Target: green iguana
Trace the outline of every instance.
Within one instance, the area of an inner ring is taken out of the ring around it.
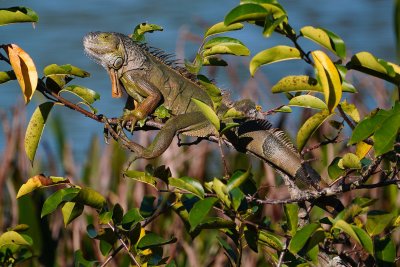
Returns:
[[[83,42],[86,53],[105,68],[111,79],[113,97],[121,97],[123,89],[138,103],[130,113],[124,115],[122,121],[125,126],[130,121],[131,127],[154,112],[156,108],[162,104],[170,111],[171,115],[148,148],[132,142],[130,148],[141,158],[154,158],[160,155],[168,148],[177,133],[197,137],[206,137],[218,134],[212,123],[206,118],[192,99],[198,99],[213,108],[213,101],[203,86],[191,75],[182,68],[168,61],[165,56],[141,43],[134,41],[127,36],[119,33],[105,32],[94,32],[86,35]],[[255,155],[271,165],[278,171],[287,175],[294,181],[313,186],[318,189],[321,178],[308,164],[302,162],[300,155],[281,130],[272,129],[270,123],[258,118],[255,104],[247,99],[232,103],[225,101],[217,108],[216,113],[221,120],[228,109],[233,107],[244,113],[245,117],[231,120],[239,122],[239,126],[226,133],[221,137],[231,142],[237,150]]]

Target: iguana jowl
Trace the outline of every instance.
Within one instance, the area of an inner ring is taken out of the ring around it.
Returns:
[[[154,112],[157,107],[162,104],[169,110],[172,116],[166,122],[164,127],[160,130],[151,144],[147,148],[132,142],[131,149],[141,158],[154,158],[162,154],[169,146],[177,133],[198,137],[205,137],[217,134],[216,129],[203,114],[192,100],[192,98],[200,100],[213,108],[213,101],[204,88],[194,79],[183,73],[182,69],[166,62],[165,58],[152,51],[144,45],[134,41],[124,34],[105,32],[88,33],[84,38],[84,47],[86,53],[105,68],[109,74],[111,80],[113,97],[121,97],[123,88],[138,104],[129,114],[124,115],[123,122],[131,121],[132,128],[137,121],[145,118]],[[239,120],[241,125],[222,137],[231,141],[238,150],[251,153],[262,159],[271,165],[277,170],[296,180],[318,188],[320,177],[309,165],[302,162],[298,152],[281,131],[271,128],[270,124],[264,120],[249,117]],[[239,101],[230,105],[247,114],[255,111],[254,106],[251,101]],[[230,106],[223,102],[216,112],[220,119]]]

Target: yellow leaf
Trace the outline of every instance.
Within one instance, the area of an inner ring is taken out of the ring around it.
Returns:
[[[2,46],[6,52],[9,58],[10,62],[18,81],[24,95],[25,103],[29,103],[37,86],[38,79],[38,75],[33,61],[29,55],[25,51],[15,44],[10,44]]]
[[[356,148],[356,149],[355,153],[359,159],[363,159],[370,150],[372,147],[373,146],[366,143],[361,141],[362,142],[357,143]]]
[[[317,72],[317,76],[323,90],[325,97],[325,101],[328,107],[329,112],[332,113],[333,111],[339,103],[342,95],[342,84],[339,72],[329,57],[323,52],[318,50],[311,52],[315,65]]]
[[[43,175],[39,174],[41,175],[36,175],[30,178],[29,178],[27,182],[21,186],[17,194],[17,198],[18,198],[31,192],[38,188],[46,186],[53,185],[54,184],[53,180],[48,178]]]

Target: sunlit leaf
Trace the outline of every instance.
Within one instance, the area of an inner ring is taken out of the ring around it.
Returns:
[[[240,186],[248,179],[252,177],[251,168],[251,166],[249,166],[249,167],[245,172],[241,171],[236,171],[228,181],[226,186],[226,190],[229,192],[231,190]]]
[[[358,110],[354,104],[347,103],[347,101],[345,100],[340,104],[344,112],[349,116],[356,122],[359,122],[360,120],[360,115],[358,111]]]
[[[372,147],[372,145],[366,143],[361,141],[362,142],[357,143],[356,148],[355,154],[356,154],[358,158],[363,159],[365,157]]]
[[[64,183],[69,183],[69,180],[65,178],[55,177],[49,176],[51,177],[47,177],[41,174],[32,177],[27,180],[27,182],[22,185],[19,190],[17,194],[17,198],[18,198],[27,194],[39,188],[45,187],[52,186]]]
[[[22,90],[23,96],[24,94],[25,103],[29,103],[36,89],[38,80],[38,75],[33,61],[31,57],[23,50],[15,44],[2,45],[2,47],[6,52],[9,58],[12,67],[19,84]]]
[[[8,249],[11,251],[15,251],[18,247],[23,246],[31,246],[32,244],[26,237],[25,239],[25,235],[21,235],[21,234],[15,231],[7,231],[0,235],[0,251],[5,251]]]
[[[204,38],[215,34],[219,34],[224,32],[231,31],[239,30],[243,28],[243,24],[241,23],[234,23],[228,26],[226,26],[224,22],[220,22],[213,25],[207,29],[204,35]]]
[[[203,220],[207,215],[212,208],[215,203],[218,199],[213,197],[209,197],[202,200],[197,201],[192,208],[189,213],[189,222],[191,226],[191,230],[189,231],[193,231]]]
[[[100,95],[96,92],[88,88],[82,86],[76,85],[70,85],[70,86],[63,88],[60,92],[60,93],[64,92],[68,92],[73,94],[79,97],[89,104],[93,104],[96,101],[100,99]]]
[[[215,37],[206,42],[203,46],[204,51],[202,56],[207,57],[212,55],[221,54],[231,54],[239,56],[246,56],[250,54],[249,50],[242,42],[237,39],[229,37]]]
[[[397,85],[400,81],[400,66],[390,62],[377,58],[369,52],[359,52],[352,57],[350,61],[346,65],[348,69],[353,69],[388,81]]]
[[[317,80],[311,77],[303,75],[298,75],[300,76],[287,76],[283,78],[276,84],[272,87],[272,93],[292,92],[303,91],[307,91],[322,92],[322,89]]]
[[[90,75],[90,73],[75,66],[68,64],[62,65],[52,64],[47,66],[46,66],[43,71],[46,77],[54,75],[70,75],[83,78],[91,76]]]
[[[253,77],[256,71],[260,66],[269,64],[282,61],[296,59],[301,59],[301,52],[297,49],[293,47],[283,45],[279,45],[262,51],[257,54],[251,59],[250,64],[250,73]]]
[[[70,223],[75,219],[81,215],[84,209],[84,205],[80,203],[72,202],[66,202],[63,206],[61,210],[62,212],[64,224],[66,226]]]
[[[219,200],[220,199],[226,206],[230,207],[231,205],[231,200],[230,200],[228,192],[227,187],[223,182],[216,178],[214,178],[212,182],[212,189],[216,194]]]
[[[198,77],[197,77],[199,82],[206,91],[207,93],[211,98],[211,99],[213,102],[214,109],[217,110],[221,104],[222,100],[222,94],[220,88],[219,88],[213,83],[207,77],[203,75],[198,75]]]
[[[248,4],[244,4],[237,6],[230,11],[228,13],[225,17],[224,21],[225,25],[230,25],[234,23],[245,21],[249,21],[264,20],[268,13],[268,9],[267,11],[263,6],[256,4],[250,3],[246,3]]]
[[[252,3],[253,4],[258,4],[263,7],[276,18],[278,18],[282,16],[283,15],[287,15],[285,10],[284,9],[278,2],[279,1],[271,0],[241,0],[240,3],[241,5],[246,4]]]
[[[311,26],[304,26],[300,31],[301,34],[305,37],[323,46],[331,51],[341,58],[344,59],[346,56],[346,49],[344,41],[338,36],[332,32],[328,30],[321,28],[315,28]]]
[[[35,11],[29,8],[20,6],[19,7],[1,8],[0,9],[0,26],[3,25],[14,23],[29,22],[37,22],[39,18]]]
[[[184,176],[186,177],[175,178],[171,177],[168,179],[169,183],[169,185],[189,192],[203,199],[205,194],[204,189],[199,181],[190,177]]]
[[[282,22],[287,21],[287,16],[285,15],[283,15],[275,19],[273,14],[271,13],[269,13],[265,20],[264,28],[263,30],[263,34],[265,37],[269,37],[274,31]]]
[[[368,253],[373,254],[373,246],[371,238],[368,235],[365,231],[360,228],[356,227],[358,226],[351,225],[345,221],[340,219],[336,221],[332,228],[337,228],[341,230],[347,234],[352,238],[358,243],[363,246],[363,247]]]
[[[100,209],[103,208],[106,203],[106,200],[103,195],[93,189],[86,187],[85,187],[80,190],[78,196],[73,200],[81,204],[87,205],[96,209]]]
[[[146,172],[133,170],[129,170],[123,173],[127,177],[135,180],[141,182],[148,184],[156,188],[157,182],[156,178]]]
[[[217,131],[221,130],[220,129],[220,121],[213,108],[208,105],[200,100],[194,98],[190,99],[195,103],[202,113],[214,126]]]
[[[294,97],[289,101],[288,105],[291,106],[296,106],[310,108],[318,109],[322,110],[326,110],[327,108],[326,104],[320,99],[314,96],[310,95],[301,95],[299,96]]]
[[[320,51],[315,51],[311,52],[311,56],[312,55],[317,73],[318,80],[323,90],[325,98],[325,103],[327,104],[329,112],[332,113],[333,111],[339,103],[342,95],[342,84],[339,72],[331,60],[324,52]]]
[[[232,202],[232,207],[236,212],[240,207],[241,205],[243,200],[244,200],[246,196],[245,195],[240,188],[236,187],[229,191],[229,195]]]
[[[144,41],[145,39],[144,34],[148,32],[151,33],[155,31],[163,31],[163,29],[161,26],[144,22],[145,23],[141,23],[136,26],[132,35],[132,39],[135,41]]]
[[[5,83],[11,80],[15,80],[16,78],[14,71],[5,71],[7,72],[0,71],[0,84]]]
[[[320,112],[315,114],[311,117],[307,119],[305,123],[302,125],[298,132],[297,137],[297,145],[300,151],[301,150],[302,150],[309,139],[322,124],[327,119],[332,115],[326,110],[324,110]]]
[[[53,102],[46,102],[41,104],[37,107],[32,115],[26,130],[24,142],[25,147],[25,151],[28,157],[32,164],[34,160],[36,153],[46,122],[48,116],[54,104]]]
[[[338,166],[343,169],[361,169],[361,163],[359,158],[355,154],[351,153],[346,153],[338,163]]]
[[[260,230],[259,233],[258,242],[263,245],[266,245],[278,251],[281,251],[283,248],[283,243],[278,236],[271,232],[269,232],[265,230]]]

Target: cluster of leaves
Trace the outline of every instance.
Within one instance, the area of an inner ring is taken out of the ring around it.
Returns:
[[[163,237],[144,228],[161,214],[171,210],[179,216],[191,238],[195,238],[203,231],[215,230],[219,232],[218,242],[233,266],[240,266],[243,250],[247,247],[255,252],[263,251],[266,259],[270,262],[279,265],[289,261],[292,265],[317,264],[326,256],[325,261],[335,256],[351,264],[354,258],[378,265],[393,264],[396,259],[396,246],[390,234],[400,226],[400,218],[396,211],[390,213],[371,209],[374,200],[366,198],[357,198],[338,214],[327,214],[316,206],[311,205],[307,223],[298,217],[304,200],[275,202],[268,204],[284,204],[285,221],[281,224],[272,223],[262,212],[264,204],[250,168],[245,171],[237,170],[228,178],[214,178],[202,183],[197,179],[189,177],[172,177],[167,167],[147,167],[144,171],[126,170],[123,176],[147,184],[159,193],[159,197],[144,196],[140,208],[134,208],[125,212],[119,204],[112,205],[98,192],[88,187],[75,185],[63,177],[36,175],[28,179],[18,192],[18,198],[40,188],[51,187],[56,191],[43,203],[41,217],[46,216],[61,208],[65,226],[82,215],[85,205],[98,212],[98,220],[87,226],[88,237],[100,241],[99,249],[106,258],[105,265],[121,250],[125,251],[136,266],[176,265],[165,253],[165,246],[177,241],[175,237]],[[343,93],[355,93],[357,89],[345,78],[348,71],[355,70],[383,79],[395,85],[399,84],[400,66],[380,59],[367,52],[356,53],[346,64],[346,49],[343,40],[332,32],[325,29],[306,26],[297,31],[289,24],[288,16],[283,7],[275,0],[243,0],[227,14],[224,21],[207,28],[194,62],[186,62],[187,69],[197,76],[203,66],[226,66],[227,62],[221,59],[220,55],[250,56],[250,51],[240,40],[225,36],[214,36],[232,31],[244,29],[244,22],[261,27],[263,36],[267,38],[276,33],[288,38],[292,46],[281,45],[265,49],[252,57],[249,66],[250,75],[254,75],[261,66],[287,60],[302,60],[315,70],[315,76],[298,75],[283,77],[272,89],[272,93],[283,93],[288,97],[288,104],[275,111],[290,112],[293,106],[318,110],[300,126],[297,136],[297,145],[302,151],[309,140],[322,124],[329,120],[339,133],[345,122],[353,129],[349,144],[356,146],[356,151],[336,158],[329,165],[328,172],[333,181],[350,173],[359,175],[362,182],[366,182],[371,174],[368,169],[381,161],[377,157],[387,160],[384,176],[394,180],[399,170],[392,166],[399,163],[395,145],[398,140],[400,121],[399,102],[395,103],[392,109],[375,111],[361,120],[357,107],[343,99]],[[0,72],[0,84],[17,78],[27,104],[37,88],[49,101],[39,105],[34,112],[28,125],[25,138],[25,149],[29,159],[33,162],[48,116],[54,105],[69,107],[93,119],[104,122],[92,104],[100,98],[99,94],[82,86],[68,84],[75,77],[88,77],[89,73],[74,66],[52,64],[43,69],[44,76],[39,81],[35,65],[27,53],[15,44],[2,45],[6,55],[0,58],[10,63],[12,71]],[[32,240],[16,228],[0,235],[0,262],[13,266],[15,259],[23,260],[33,255],[29,250]],[[199,75],[199,81],[213,97],[214,109],[199,101],[193,100],[221,134],[225,132],[215,111],[222,101],[220,91],[204,76]],[[0,23],[27,21],[37,21],[37,16],[31,10],[24,8],[0,9]],[[144,33],[162,30],[158,25],[142,23],[135,28],[132,38],[138,41],[144,40]],[[306,38],[325,49],[305,52],[298,42],[298,38]],[[85,260],[81,251],[75,254],[76,265],[93,266],[96,262]],[[355,247],[354,255],[340,250],[340,246]],[[63,94],[74,95],[78,100],[67,100]],[[367,155],[373,146],[375,154],[374,158]],[[169,115],[158,109],[159,117]],[[236,110],[229,110],[230,114],[238,115]]]

